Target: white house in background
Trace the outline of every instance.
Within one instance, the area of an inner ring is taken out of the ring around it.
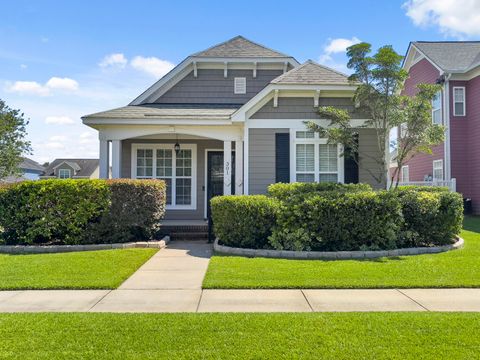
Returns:
[[[317,115],[316,108],[323,105],[333,105],[351,110],[354,124],[362,125],[365,121],[354,109],[352,98],[355,88],[348,80],[346,75],[311,61],[301,64],[293,57],[268,48],[239,36],[189,56],[162,78],[126,106],[82,117],[84,124],[98,130],[100,142],[100,178],[108,177],[110,160],[113,178],[162,179],[167,182],[167,220],[201,220],[207,217],[209,198],[222,194],[254,194],[265,193],[269,184],[277,182],[366,182],[378,187],[369,172],[376,164],[370,158],[385,155],[378,153],[374,129],[364,128],[358,129],[358,141],[362,152],[369,152],[370,156],[359,160],[359,165],[350,158],[343,158],[341,146],[332,144],[305,129],[306,120],[328,123]]]

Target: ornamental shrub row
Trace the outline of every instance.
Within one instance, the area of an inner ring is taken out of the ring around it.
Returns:
[[[38,244],[47,243],[76,244],[122,242],[149,239],[153,237],[165,212],[165,182],[157,180],[67,180],[49,179],[51,180],[28,181],[0,188],[0,241],[9,244]]]
[[[463,203],[460,194],[426,188],[404,188],[393,191],[372,191],[368,186],[334,186],[323,184],[274,184],[269,189],[270,196],[239,196],[217,197],[212,200],[211,205],[215,234],[223,244],[236,247],[259,248],[273,248],[279,250],[307,250],[330,251],[368,250],[392,249],[404,247],[443,245],[449,243],[460,232],[463,218]]]

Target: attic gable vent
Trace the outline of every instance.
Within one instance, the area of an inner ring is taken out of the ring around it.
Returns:
[[[234,94],[246,94],[246,78],[244,77],[235,77],[234,80]]]

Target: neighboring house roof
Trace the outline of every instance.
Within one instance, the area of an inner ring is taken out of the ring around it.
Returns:
[[[274,84],[306,84],[310,85],[323,84],[343,84],[348,85],[349,83],[348,76],[342,73],[317,63],[311,60],[308,60],[303,64],[283,74],[271,81]]]
[[[130,105],[106,111],[84,116],[83,119],[89,119],[98,118],[107,119],[111,118],[130,119],[151,119],[155,118],[170,119],[229,119],[231,114],[233,114],[240,105],[228,107],[222,104],[222,107],[202,105],[201,106],[187,105]]]
[[[55,176],[54,170],[59,166],[64,163],[68,164],[71,167],[76,170],[75,177],[88,177],[92,175],[99,166],[99,159],[56,159],[48,165],[44,171],[43,176]]]
[[[211,57],[240,58],[245,57],[249,58],[260,57],[292,57],[290,56],[276,51],[247,39],[242,36],[238,36],[204,50],[196,53],[190,56],[197,57]]]
[[[45,168],[35,161],[31,159],[27,158],[24,157],[23,160],[19,166],[20,169],[26,171],[31,170],[37,172],[42,172],[46,169]]]
[[[411,43],[420,51],[432,62],[444,71],[453,72],[466,72],[479,65],[480,65],[480,41],[445,41],[437,42],[417,41]]]

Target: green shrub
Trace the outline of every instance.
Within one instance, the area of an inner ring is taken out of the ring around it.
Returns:
[[[210,202],[215,235],[220,239],[223,244],[234,247],[255,248],[263,248],[267,242],[267,238],[270,236],[275,220],[278,205],[278,201],[272,198],[262,195],[220,196],[212,198]]]
[[[461,195],[457,193],[446,191],[428,191],[405,191],[399,192],[399,196],[402,206],[402,211],[405,221],[400,236],[399,242],[401,247],[418,246],[443,245],[451,243],[451,241],[460,231],[462,227],[463,217],[463,200]]]
[[[76,244],[82,241],[87,224],[94,221],[98,221],[108,208],[110,193],[107,184],[100,180],[43,180],[39,181],[28,181],[8,186],[0,192],[0,225],[3,229],[2,237],[7,244],[16,244],[20,243],[31,244],[58,241],[70,244]]]
[[[379,192],[367,191],[338,194],[337,190],[314,195],[301,202],[292,201],[283,203],[277,216],[277,225],[269,242],[275,249],[335,251],[367,249],[391,249],[396,247],[397,234],[403,221],[400,203],[397,197],[393,194],[385,191]],[[302,233],[303,242],[299,243],[291,234]]]
[[[8,244],[31,244],[57,242],[67,244],[118,242],[151,238],[158,228],[165,211],[165,182],[157,180],[66,180],[53,179],[49,180],[28,181],[0,188],[0,228],[3,228],[2,240]]]
[[[98,222],[91,224],[86,235],[86,242],[114,243],[152,239],[160,227],[160,222],[164,215],[166,203],[165,186],[165,182],[158,180],[138,180],[121,179],[117,180],[107,180],[106,183],[110,190],[110,205],[108,210]]]
[[[351,184],[329,183],[277,183],[269,186],[268,191],[269,195],[278,199],[284,201],[294,196],[302,199],[307,195],[314,193],[330,191],[336,191],[340,193],[364,191],[371,191],[372,189],[370,185],[366,184]]]
[[[448,192],[450,191],[448,187],[432,186],[420,186],[408,185],[404,185],[402,186],[398,186],[394,191],[404,192],[407,191],[413,191],[430,192],[434,193],[443,192]]]

